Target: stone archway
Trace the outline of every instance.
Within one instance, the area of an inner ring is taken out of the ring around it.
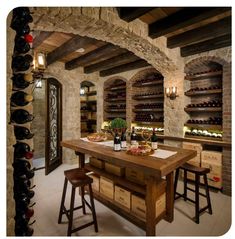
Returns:
[[[57,31],[82,35],[82,36],[86,36],[112,43],[121,47],[127,49],[143,59],[144,59],[163,74],[168,74],[178,69],[175,63],[178,61],[178,50],[173,50],[167,49],[165,39],[164,37],[156,41],[148,37],[147,33],[147,25],[140,21],[136,23],[127,23],[120,19],[119,18],[115,8],[101,7],[90,8],[72,7],[53,7],[49,8],[43,7],[34,7],[32,10],[34,19],[33,26],[33,30],[53,31]],[[140,26],[145,29],[145,32],[141,32]],[[139,33],[135,32],[135,28],[139,28]]]

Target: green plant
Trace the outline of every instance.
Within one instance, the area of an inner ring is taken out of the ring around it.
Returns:
[[[125,120],[121,118],[117,118],[113,119],[110,123],[110,128],[113,129],[127,128],[127,124]]]

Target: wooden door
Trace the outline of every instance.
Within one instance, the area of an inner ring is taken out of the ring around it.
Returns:
[[[46,121],[45,144],[45,174],[47,175],[61,164],[62,164],[62,149],[60,145],[60,141],[62,140],[62,85],[57,79],[53,78],[47,78],[46,89]]]

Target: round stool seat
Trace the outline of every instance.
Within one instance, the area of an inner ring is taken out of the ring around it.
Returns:
[[[93,179],[86,175],[84,170],[77,168],[73,169],[64,171],[64,174],[65,176],[72,185],[74,187],[79,187],[87,185],[92,183],[93,181]]]

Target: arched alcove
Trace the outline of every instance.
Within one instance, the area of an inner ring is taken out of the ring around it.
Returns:
[[[93,82],[87,81],[82,81],[80,85],[80,102],[81,122],[81,136],[83,137],[90,133],[96,132],[97,120],[97,94],[96,87]]]
[[[108,79],[104,82],[104,95],[103,93],[104,99],[104,121],[109,121],[115,118],[122,118],[126,120],[126,91],[127,83],[125,78],[116,76],[117,77],[112,77]]]

